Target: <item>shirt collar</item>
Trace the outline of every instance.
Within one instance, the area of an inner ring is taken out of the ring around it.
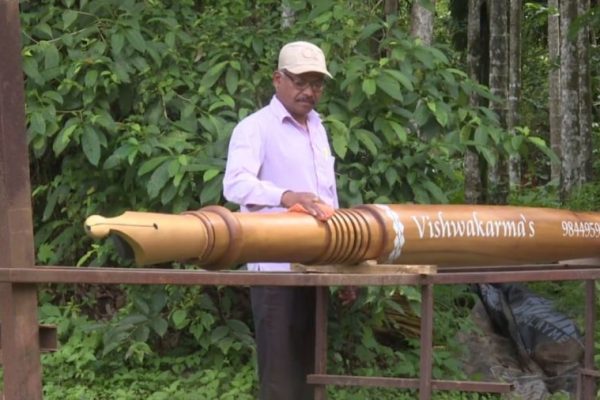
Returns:
[[[287,118],[294,120],[294,119],[284,106],[274,94],[269,105],[271,110],[279,121],[282,122]],[[318,113],[314,109],[309,112],[307,116],[307,123],[310,124],[317,122],[320,122],[320,118]]]

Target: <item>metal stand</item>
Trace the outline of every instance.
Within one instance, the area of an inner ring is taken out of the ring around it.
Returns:
[[[493,393],[506,393],[510,391],[512,386],[506,383],[436,380],[432,380],[433,342],[433,284],[423,284],[421,288],[422,299],[421,308],[420,370],[419,379],[405,378],[375,377],[328,375],[326,371],[327,359],[327,322],[328,288],[317,288],[316,325],[315,373],[307,376],[307,382],[315,385],[315,400],[326,400],[326,385],[377,387],[392,387],[402,389],[419,389],[419,400],[427,400],[431,399],[433,389],[440,390],[456,390]]]
[[[586,282],[585,312],[585,351],[583,368],[580,369],[577,393],[577,400],[589,400],[594,398],[596,390],[595,378],[600,378],[600,373],[594,369],[594,329],[596,321],[596,313],[595,280],[592,276],[586,277],[576,273],[569,279],[560,279],[565,271],[565,265],[555,264],[545,266],[548,270],[545,275],[540,273],[542,266],[507,266],[507,271],[488,272],[492,267],[456,269],[456,274],[442,270],[440,275],[419,275],[422,299],[421,308],[420,365],[419,379],[401,378],[330,375],[326,373],[327,367],[327,324],[328,288],[317,288],[316,325],[315,373],[307,376],[307,382],[315,385],[315,400],[327,400],[326,386],[393,387],[403,389],[419,389],[419,400],[431,400],[433,390],[442,390],[465,391],[485,393],[507,393],[512,389],[512,385],[506,383],[436,380],[432,379],[433,343],[433,318],[434,312],[433,283],[517,282],[521,280],[511,270],[520,269],[523,280],[535,281],[548,280],[573,280],[577,275]]]
[[[19,12],[19,1],[15,0],[10,1],[2,0],[0,4],[0,53],[2,57],[0,64],[0,267],[25,267],[34,265],[33,226],[31,212],[31,194],[29,176],[29,166],[25,125],[23,70],[21,66],[21,34]],[[2,323],[2,363],[4,367],[4,391],[6,399],[18,399],[37,400],[42,398],[41,371],[39,335],[37,323],[37,289],[35,285],[29,284],[1,283],[0,288],[0,301],[2,305],[0,316]]]
[[[431,375],[432,361],[433,285],[440,284],[566,280],[587,280],[585,362],[581,372],[582,380],[580,400],[590,400],[595,390],[594,379],[600,375],[594,369],[593,359],[594,351],[595,297],[594,280],[600,279],[600,269],[598,265],[583,265],[554,264],[550,265],[492,267],[439,270],[437,274],[427,275],[405,274],[345,274],[265,273],[230,271],[211,272],[205,271],[152,269],[49,267],[0,267],[0,284],[19,287],[32,287],[36,284],[52,282],[58,283],[127,284],[232,285],[317,286],[316,355],[315,373],[308,376],[307,381],[316,386],[315,399],[326,400],[325,386],[329,385],[346,386],[389,387],[420,390],[420,400],[430,399],[432,390],[447,390],[498,393],[509,391],[510,385],[502,383],[441,380],[434,380]],[[419,379],[327,375],[327,312],[328,286],[365,286],[420,285],[422,292],[421,370]],[[5,388],[26,385],[14,394],[5,393],[6,400],[36,399],[21,393],[35,393],[41,386],[41,372],[25,374],[21,366],[28,363],[39,364],[40,355],[37,347],[16,354],[11,363],[4,365]],[[21,337],[38,337],[37,318],[35,312],[28,316],[20,326],[3,324],[2,347],[9,350],[21,345]],[[1,303],[4,316],[15,312],[10,303]]]
[[[596,392],[596,378],[600,378],[600,373],[594,370],[594,354],[595,336],[596,314],[596,294],[595,281],[591,280],[586,280],[586,298],[585,311],[586,315],[585,322],[585,336],[584,349],[585,347],[583,369],[580,370],[579,381],[579,389],[580,393],[579,400],[594,399]]]

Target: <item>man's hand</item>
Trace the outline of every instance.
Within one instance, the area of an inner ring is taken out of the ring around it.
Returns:
[[[333,211],[330,206],[320,200],[319,197],[312,193],[306,192],[299,192],[287,191],[282,195],[281,202],[282,206],[289,209],[293,207],[298,209],[294,211],[301,211],[309,214],[322,221],[323,221],[331,217]]]

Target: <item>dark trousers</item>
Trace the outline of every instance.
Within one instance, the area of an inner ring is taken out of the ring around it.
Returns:
[[[250,291],[256,338],[258,358],[258,371],[260,391],[259,400],[312,400],[314,396],[313,386],[306,383],[306,375],[314,372],[315,320],[315,313],[316,291],[314,287],[252,287]]]

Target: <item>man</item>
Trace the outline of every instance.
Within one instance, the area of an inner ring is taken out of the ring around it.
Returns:
[[[332,78],[327,68],[324,55],[320,48],[309,42],[298,41],[287,44],[280,49],[278,67],[271,77],[276,92],[268,105],[241,121],[234,129],[229,146],[228,159],[223,183],[225,198],[239,204],[241,211],[256,212],[277,212],[299,205],[318,219],[327,218],[327,207],[338,208],[338,201],[334,171],[334,161],[323,125],[314,109],[322,94],[326,77]],[[288,400],[313,399],[313,388],[306,383],[306,375],[314,371],[314,333],[315,287],[251,287],[251,298],[257,344],[260,393],[260,400]],[[263,271],[290,271],[290,263],[257,263],[248,265],[248,270]]]

